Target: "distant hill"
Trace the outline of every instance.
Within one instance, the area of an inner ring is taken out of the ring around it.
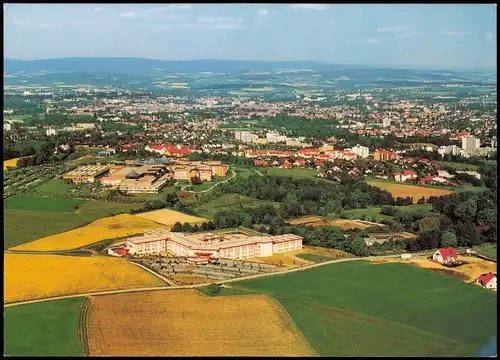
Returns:
[[[158,60],[139,58],[61,58],[57,59],[27,60],[4,59],[4,73],[16,73],[22,71],[31,73],[44,70],[51,71],[78,72],[111,73],[129,73],[142,74],[161,69],[167,72],[183,72],[187,73],[206,72],[227,72],[249,70],[269,71],[279,69],[287,70],[298,69],[308,69],[318,71],[341,69],[361,69],[372,68],[368,66],[340,65],[311,61],[257,61],[235,60],[202,60],[180,61]]]

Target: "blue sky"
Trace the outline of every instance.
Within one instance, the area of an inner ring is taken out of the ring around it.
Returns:
[[[478,68],[496,66],[496,4],[469,5],[400,5],[281,4],[25,4],[4,4],[4,53],[6,58],[29,59],[72,57],[136,57],[171,60],[212,59],[257,60],[313,60],[341,64],[354,64],[380,66],[436,68]]]

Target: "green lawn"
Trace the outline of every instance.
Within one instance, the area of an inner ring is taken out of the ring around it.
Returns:
[[[497,258],[497,249],[496,244],[495,246],[487,247],[481,249],[477,249],[480,254],[492,259],[496,260]]]
[[[226,194],[221,196],[206,203],[202,204],[195,208],[195,213],[199,216],[207,218],[213,218],[215,214],[218,210],[227,210],[236,208],[240,206],[246,207],[251,206],[257,206],[262,204],[271,203],[266,201],[253,198],[242,195],[232,194]]]
[[[327,265],[293,273],[243,281],[230,284],[234,289],[266,294],[274,297],[283,305],[315,350],[322,356],[452,356],[471,355],[486,343],[496,331],[496,294],[456,279],[401,263],[373,264],[367,261],[354,261]]]
[[[44,195],[48,196],[53,195],[60,195],[71,194],[71,190],[74,189],[72,185],[67,183],[60,179],[52,179],[37,187],[35,190],[39,195]]]
[[[124,204],[96,201],[86,201],[76,212],[65,212],[55,213],[51,211],[5,209],[4,216],[4,249],[6,249],[48,236],[56,234],[76,228],[87,224],[100,218],[129,211],[134,208],[140,207],[140,205],[128,204]]]
[[[317,254],[297,254],[296,257],[306,260],[314,262],[321,262],[330,260],[334,260],[330,257],[329,257]]]
[[[45,302],[4,308],[4,354],[8,356],[81,356],[83,352],[78,333],[80,316],[80,307],[87,298],[76,298]]]
[[[59,198],[41,197],[20,195],[18,196],[14,196],[9,198],[4,201],[4,209],[9,210],[35,210],[39,211],[62,212],[71,212],[86,202],[85,200],[73,199]]]
[[[457,170],[478,170],[476,169],[480,166],[471,164],[466,164],[455,162],[437,161],[437,163],[443,166],[448,166],[453,168]]]

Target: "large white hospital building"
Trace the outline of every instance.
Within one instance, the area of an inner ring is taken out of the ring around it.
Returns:
[[[128,238],[125,244],[125,248],[129,254],[155,254],[161,252],[170,252],[178,256],[186,257],[190,259],[194,262],[201,262],[206,261],[210,258],[245,259],[256,257],[265,257],[277,253],[302,249],[303,243],[303,238],[299,236],[291,234],[286,234],[275,236],[246,236],[242,234],[223,234],[207,233],[189,234],[172,232],[156,229],[137,237]]]

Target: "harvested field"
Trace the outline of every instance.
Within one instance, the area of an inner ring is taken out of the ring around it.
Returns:
[[[162,210],[157,210],[139,214],[135,215],[137,217],[153,221],[157,223],[161,224],[172,227],[176,222],[184,223],[187,222],[191,224],[199,224],[207,221],[206,219],[185,214],[173,210],[165,209],[160,209]]]
[[[453,191],[449,190],[433,188],[401,184],[382,181],[370,180],[366,182],[370,185],[375,186],[381,189],[389,192],[395,197],[401,197],[405,198],[409,196],[413,196],[413,203],[415,203],[422,197],[428,198],[431,196],[442,196],[454,193]]]
[[[101,257],[81,257],[50,255],[7,254],[4,257],[4,303],[66,295],[109,290],[160,286],[165,285],[160,279],[136,266],[130,264],[124,259]]]
[[[325,222],[321,223],[315,223],[307,224],[307,226],[337,226],[342,228],[342,230],[353,229],[365,229],[374,226],[374,225],[364,223],[353,220],[346,220],[340,219],[338,220],[329,220]]]
[[[57,250],[69,250],[82,247],[88,245],[104,240],[134,235],[147,230],[162,227],[154,222],[143,218],[128,214],[121,214],[96,220],[88,225],[59,234],[46,237],[21,245],[15,247],[10,249],[17,250],[48,251]]]
[[[289,224],[294,225],[300,225],[317,222],[322,221],[324,221],[324,219],[317,217],[305,217],[301,218],[295,219],[288,221]]]
[[[284,309],[276,302],[263,295],[249,295],[225,297],[208,297],[195,290],[168,290],[92,297],[87,324],[87,333],[90,356],[306,356],[315,355]]]
[[[464,260],[469,263],[464,265],[453,268],[448,268],[436,263],[426,259],[424,260],[418,260],[414,262],[421,268],[432,270],[437,269],[445,270],[449,272],[457,273],[457,276],[462,276],[463,280],[470,282],[474,280],[479,276],[484,273],[492,272],[495,273],[497,272],[497,268],[496,263],[470,256],[460,256],[459,259]]]

